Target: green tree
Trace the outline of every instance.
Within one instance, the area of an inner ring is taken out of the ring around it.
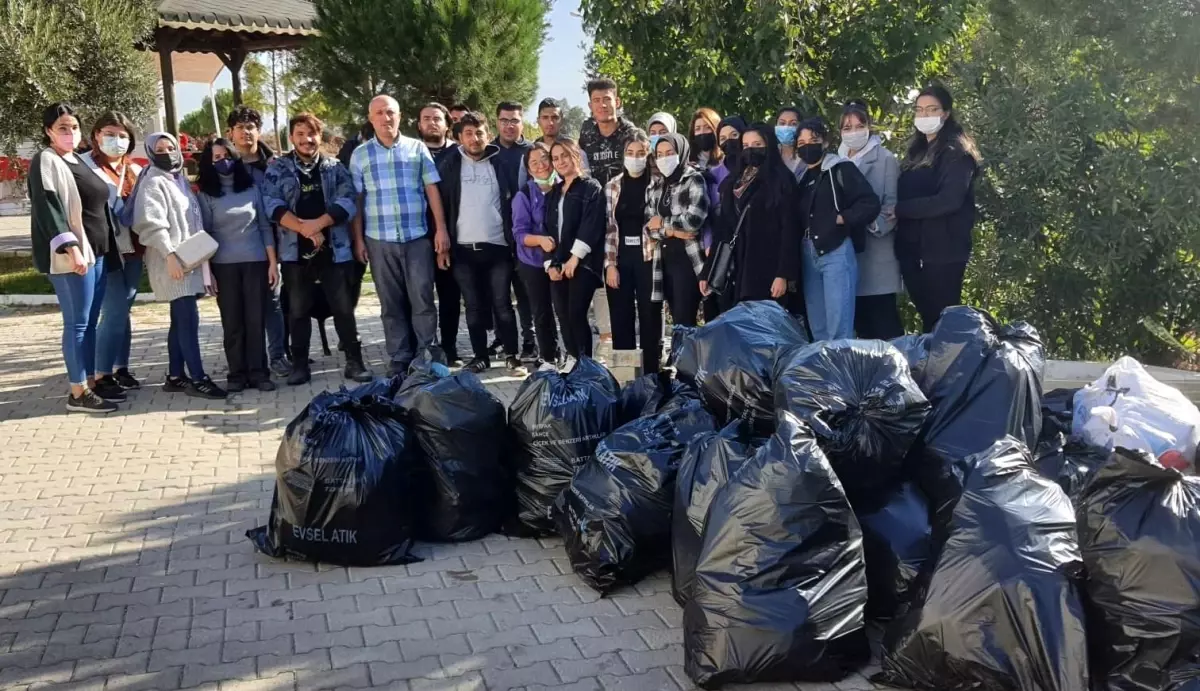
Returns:
[[[4,84],[4,98],[0,100],[0,149],[12,156],[21,142],[40,137],[42,110],[53,101],[68,101],[79,111],[84,127],[102,111],[116,109],[140,120],[154,111],[157,79],[151,54],[135,50],[135,45],[148,41],[158,19],[154,0],[79,0],[70,3],[53,0],[2,0],[0,6],[0,84]]]
[[[891,103],[896,95],[907,90],[928,62],[936,62],[945,50],[938,48],[961,26],[968,0],[870,0],[859,2],[840,0],[731,0],[725,3],[708,0],[635,0],[629,3],[581,0],[584,25],[595,36],[588,71],[609,76],[619,83],[627,114],[639,121],[658,110],[685,114],[704,104],[722,113],[741,113],[752,119],[763,118],[785,103],[832,114],[847,97],[865,97],[876,103]]]
[[[584,121],[590,114],[586,109],[576,105],[570,105],[566,98],[560,101],[562,108],[562,113],[561,130],[562,135],[571,138],[577,138],[579,134],[581,126]]]
[[[1194,350],[1200,313],[1200,219],[1195,212],[1200,180],[1200,140],[1193,136],[1200,124],[1200,17],[1188,0],[1065,0],[1051,4],[1036,0],[991,0],[961,39],[945,75],[955,94],[958,113],[979,142],[987,163],[978,193],[982,218],[968,278],[968,298],[1008,318],[1025,318],[1041,330],[1053,354],[1064,357],[1110,357],[1126,352],[1155,363],[1174,364],[1185,349]]]
[[[178,124],[179,130],[193,136],[205,136],[215,131],[224,136],[226,132],[226,120],[234,106],[232,89],[217,89],[216,95],[219,126],[214,131],[214,126],[210,97],[204,97],[199,108],[182,117]],[[270,76],[266,67],[256,59],[250,58],[245,63],[242,70],[243,92],[243,103],[259,111],[266,120],[270,118],[271,108],[267,95]]]
[[[405,117],[413,119],[421,103],[434,100],[447,104],[458,101],[491,112],[500,100],[529,101],[534,94],[539,53],[545,36],[548,0],[428,0],[420,3],[412,0],[314,0],[320,35],[309,42],[299,57],[304,73],[321,85],[330,104],[357,113],[365,113],[367,103],[376,94],[387,93],[396,98]]]

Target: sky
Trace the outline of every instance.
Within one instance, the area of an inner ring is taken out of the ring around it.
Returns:
[[[551,26],[540,58],[537,95],[530,107],[546,97],[565,98],[573,105],[584,106],[586,101],[584,93],[585,43],[590,41],[583,30],[580,17],[576,16],[579,6],[579,0],[556,0],[549,17]],[[208,95],[208,84],[178,83],[176,87],[177,113],[180,118],[200,107],[204,97]],[[222,70],[215,84],[215,89],[232,88],[229,70]],[[270,114],[264,112],[264,116],[269,122]]]

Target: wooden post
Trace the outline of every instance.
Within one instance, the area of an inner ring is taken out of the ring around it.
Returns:
[[[173,65],[171,59],[172,49],[170,45],[165,45],[160,41],[157,46],[159,55],[162,80],[164,108],[165,112],[165,124],[167,131],[174,135],[178,135],[178,128],[174,88]]]
[[[228,54],[222,53],[217,54],[231,73],[233,100],[234,107],[243,103],[243,98],[241,77],[240,73],[248,54],[242,46],[238,46],[230,51]]]

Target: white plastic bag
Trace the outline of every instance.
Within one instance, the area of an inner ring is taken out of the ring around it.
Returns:
[[[1188,470],[1192,468],[1200,436],[1200,410],[1179,391],[1154,379],[1137,360],[1127,356],[1116,361],[1102,377],[1075,394],[1072,433],[1081,436],[1086,443],[1112,450],[1117,447],[1146,451],[1163,461],[1175,457],[1174,451],[1182,455]]]

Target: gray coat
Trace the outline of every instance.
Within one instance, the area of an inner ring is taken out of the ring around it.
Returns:
[[[894,252],[894,239],[895,221],[887,218],[884,213],[895,209],[897,201],[897,185],[899,174],[899,165],[895,156],[883,146],[878,136],[872,136],[867,146],[854,157],[850,157],[844,144],[838,152],[856,164],[880,199],[881,215],[868,228],[865,251],[857,255],[859,280],[857,295],[866,296],[899,293],[902,289],[899,265]]]
[[[181,243],[189,237],[202,231],[199,210],[194,196],[189,192],[184,192],[176,182],[172,174],[152,166],[145,170],[135,201],[133,231],[146,248],[144,259],[150,283],[156,298],[161,301],[171,301],[183,297],[203,294],[205,289],[202,271],[198,268],[186,273],[180,282],[172,279],[167,268],[167,256]]]

